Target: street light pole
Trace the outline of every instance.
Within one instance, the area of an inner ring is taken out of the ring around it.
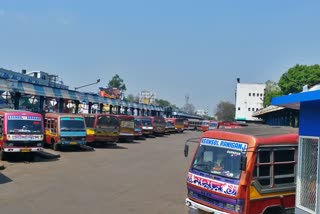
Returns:
[[[85,85],[77,87],[75,87],[75,90],[77,90],[81,88],[85,87],[96,84],[100,82],[100,79],[96,79],[98,80],[94,83],[92,83]]]

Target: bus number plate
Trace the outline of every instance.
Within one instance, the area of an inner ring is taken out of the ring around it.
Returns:
[[[21,149],[21,152],[28,152],[32,151],[28,148],[25,148]]]

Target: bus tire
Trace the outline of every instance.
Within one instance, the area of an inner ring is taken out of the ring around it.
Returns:
[[[59,149],[59,145],[58,144],[53,141],[55,140],[52,140],[51,143],[52,148],[54,151],[58,151]]]
[[[0,160],[2,161],[6,160],[6,154],[2,149],[0,152]]]
[[[263,213],[264,214],[285,214],[285,212],[282,207],[270,207],[266,209]]]

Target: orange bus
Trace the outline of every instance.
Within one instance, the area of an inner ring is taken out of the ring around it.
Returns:
[[[227,214],[274,214],[293,213],[295,205],[295,194],[298,152],[298,129],[289,127],[274,127],[262,125],[251,127],[244,127],[240,129],[217,129],[213,131],[204,132],[198,143],[196,151],[189,169],[187,180],[187,191],[188,195],[185,202],[190,208],[202,210],[210,213]],[[188,153],[188,146],[186,143],[185,148],[185,157]]]
[[[120,129],[120,124],[119,120],[116,116],[108,114],[83,114],[84,119],[85,117],[86,129],[86,138],[87,144],[92,145],[97,144],[95,143],[106,144],[114,144],[119,141]]]
[[[25,111],[9,109],[0,109],[0,159],[5,161],[7,153],[26,152],[30,154],[30,157],[33,157],[32,152],[43,151],[43,141],[44,135],[43,122],[43,118],[41,114]]]
[[[84,117],[82,115],[62,113],[46,113],[44,122],[45,132],[45,144],[50,145],[53,150],[59,150],[65,146],[75,146],[79,147],[86,144],[86,129]]]
[[[175,132],[180,133],[182,133],[184,131],[185,125],[185,119],[181,118],[166,118],[166,121],[172,121],[174,125],[175,129]]]
[[[200,128],[202,132],[208,131],[209,129],[210,121],[208,120],[203,120],[201,123]]]
[[[114,115],[119,119],[120,123],[120,133],[119,140],[125,140],[130,141],[130,142],[134,140],[135,132],[135,127],[134,116],[128,115]]]

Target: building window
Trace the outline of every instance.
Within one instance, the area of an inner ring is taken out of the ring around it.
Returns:
[[[256,112],[257,111],[260,109],[256,108]]]
[[[255,93],[253,93],[253,96],[255,96]]]
[[[261,92],[260,94],[261,98],[263,95]]]
[[[248,108],[248,111],[250,111],[250,108]]]
[[[255,111],[253,107],[252,110],[253,111]]]
[[[251,93],[249,93],[249,96],[251,96]]]
[[[239,112],[240,111],[240,107],[238,107]]]

